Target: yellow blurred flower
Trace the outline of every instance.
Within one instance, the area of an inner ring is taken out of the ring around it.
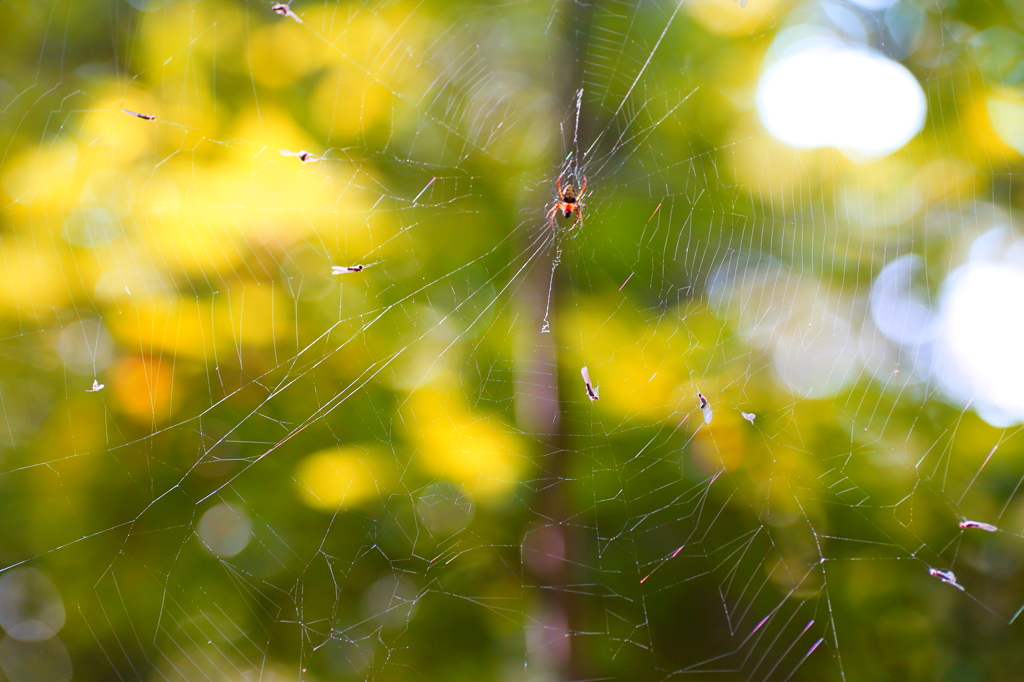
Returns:
[[[990,92],[986,100],[990,125],[979,126],[977,133],[985,147],[1006,154],[1010,148],[1018,154],[1024,154],[1024,96],[1015,88],[997,88]]]
[[[266,106],[258,113],[252,110],[241,112],[229,137],[239,141],[234,147],[208,162],[182,156],[170,159],[157,169],[140,170],[140,190],[133,207],[139,253],[158,255],[158,267],[168,272],[209,279],[212,273],[232,271],[257,252],[281,254],[301,242],[305,236],[315,233],[321,243],[342,245],[360,259],[373,244],[385,243],[395,229],[393,220],[385,213],[370,226],[365,217],[374,201],[362,187],[373,184],[363,170],[338,161],[304,164],[294,158],[282,156],[280,150],[318,149],[287,112]],[[173,191],[176,184],[190,191]]]
[[[195,56],[200,53],[212,54],[215,50],[216,43],[221,37],[218,30],[213,3],[174,3],[158,12],[140,13],[138,49],[134,55],[135,68],[145,73],[149,80],[154,80],[186,76],[190,78],[199,76],[203,69],[196,69]],[[228,32],[239,21],[220,22]]]
[[[322,78],[312,97],[311,106],[312,119],[322,133],[328,135],[330,139],[348,139],[364,134],[387,119],[391,112],[392,94],[384,84],[360,67],[345,64],[335,68]]]
[[[350,508],[377,498],[386,488],[387,470],[378,457],[364,449],[350,446],[325,449],[306,456],[297,466],[295,477],[297,487],[302,498],[309,506],[320,509]]]
[[[32,240],[26,239],[20,242],[13,238],[5,238],[0,243],[0,314],[18,318],[24,316],[40,318],[52,315],[56,307],[67,304],[78,283],[75,278],[66,276],[62,260],[47,239],[42,239],[39,251],[33,247]]]
[[[442,477],[462,485],[464,491],[478,501],[495,501],[509,494],[526,471],[528,463],[518,438],[509,428],[496,419],[473,413],[460,394],[434,389],[413,391],[408,400],[406,420],[416,445],[416,460],[428,474]]]
[[[171,368],[171,361],[157,356],[146,356],[139,355],[126,358],[115,365],[110,371],[108,386],[114,401],[121,411],[140,423],[161,423],[169,419],[176,407],[175,395],[180,396],[186,392],[180,389],[175,392],[174,377]]]
[[[79,170],[79,155],[77,146],[69,140],[59,139],[53,142],[26,148],[5,163],[1,180],[5,191],[11,199],[21,205],[47,208],[58,207],[66,203],[74,203],[79,196],[75,186],[83,174]]]
[[[426,90],[436,80],[436,73],[423,61],[420,50],[430,23],[424,15],[420,21],[408,21],[415,8],[404,3],[397,3],[388,7],[369,11],[354,11],[342,17],[334,8],[312,9],[304,14],[304,23],[319,34],[319,39],[310,43],[320,53],[312,58],[317,64],[324,63],[331,65],[314,92],[310,106],[313,121],[319,130],[331,139],[351,139],[388,122],[400,97],[412,97]]]
[[[293,21],[274,21],[255,30],[249,40],[248,55],[252,77],[262,86],[275,88],[289,85],[312,69],[318,67],[322,62],[317,38],[311,36],[308,27]]]
[[[157,127],[153,122],[130,117],[121,108],[161,118],[164,113],[157,99],[147,92],[135,89],[126,92],[118,89],[117,84],[112,83],[99,93],[93,107],[86,113],[81,125],[78,141],[81,146],[95,149],[104,155],[99,163],[115,166],[126,166],[132,164],[142,155],[150,150],[151,142]]]
[[[271,284],[234,287],[212,298],[162,298],[138,308],[131,313],[113,316],[108,325],[113,333],[126,347],[143,348],[150,352],[161,351],[197,360],[222,362],[236,355],[239,348],[259,348],[271,346],[275,340],[291,335],[293,331],[291,298]]]
[[[695,339],[678,333],[675,324],[649,325],[609,301],[595,299],[579,301],[579,314],[565,317],[575,321],[574,325],[564,327],[565,344],[574,350],[570,356],[576,366],[565,370],[578,377],[581,366],[588,366],[593,382],[600,388],[600,400],[594,406],[618,415],[658,420],[675,413],[679,402],[677,387],[689,378],[686,365]],[[578,388],[582,396],[584,390],[581,380]],[[696,390],[691,394],[696,402]]]
[[[696,428],[690,448],[695,461],[703,474],[711,475],[723,468],[730,472],[734,471],[742,464],[746,450],[744,430],[751,428],[743,420],[738,411],[730,409],[715,410],[713,422],[705,424],[696,412],[690,417],[688,425],[691,430]]]
[[[737,36],[746,35],[773,22],[782,15],[779,0],[756,0],[742,3],[737,0],[686,0],[685,5],[692,17],[709,31],[719,34]]]
[[[402,63],[415,58],[418,68],[424,68],[420,58],[431,24],[429,16],[424,13],[414,14],[422,7],[399,1],[386,6],[363,9],[353,5],[344,14],[332,6],[309,6],[303,13],[303,24],[312,31],[314,36],[310,42],[318,52],[317,62],[356,65],[367,73],[372,73],[384,81],[392,80]]]

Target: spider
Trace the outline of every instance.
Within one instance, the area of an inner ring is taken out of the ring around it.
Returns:
[[[559,176],[557,181],[558,193],[558,198],[547,215],[550,219],[551,226],[555,227],[557,214],[561,213],[564,218],[569,218],[575,212],[580,225],[583,221],[581,209],[585,206],[581,201],[587,187],[587,178],[583,176],[582,185],[578,194],[572,184],[568,184],[563,188],[561,182],[564,173]],[[575,227],[575,222],[570,228]]]

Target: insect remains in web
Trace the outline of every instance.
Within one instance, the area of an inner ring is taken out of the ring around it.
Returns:
[[[288,3],[277,3],[272,6],[272,11],[278,15],[290,17],[300,23],[303,23],[301,19],[290,9],[290,2]]]
[[[990,532],[997,532],[999,529],[995,526],[987,523],[965,519],[958,524],[961,529],[978,529]]]
[[[573,184],[562,185],[562,179],[565,173],[561,173],[556,182],[558,197],[546,216],[550,219],[551,228],[556,226],[556,219],[559,214],[564,218],[570,218],[575,212],[576,220],[570,228],[574,228],[577,222],[582,225],[583,221],[582,209],[584,205],[581,201],[585,193],[587,185],[587,180],[585,175],[582,179],[582,185],[578,193]]]
[[[943,582],[948,584],[964,592],[965,588],[959,584],[953,571],[945,571],[933,568],[929,568],[928,571],[930,575],[936,577]]]
[[[157,120],[155,115],[141,113],[129,110],[122,108],[121,110],[122,112],[135,117],[146,120]]]
[[[88,392],[98,392],[104,388],[105,388],[105,384],[98,383],[100,382],[94,379],[91,388],[85,389],[87,393]]]
[[[592,384],[588,369],[585,365],[581,370],[581,374],[584,381],[586,394],[591,401],[597,401],[599,398],[598,389]]]
[[[747,420],[748,422],[753,423],[756,417],[755,413],[740,412],[743,419]]]
[[[318,157],[307,151],[303,150],[296,152],[281,149],[280,152],[281,156],[296,157],[304,164],[308,162],[316,162],[322,160],[324,157]]]
[[[713,415],[712,410],[708,401],[700,392],[698,392],[699,406],[702,412],[705,423],[710,425]]]
[[[334,275],[354,273],[357,273],[362,271],[370,265],[359,264],[358,265],[348,266],[332,266],[332,274]]]

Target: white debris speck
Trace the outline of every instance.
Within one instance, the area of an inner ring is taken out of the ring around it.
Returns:
[[[299,159],[304,164],[308,162],[316,162],[323,159],[322,157],[318,157],[307,151],[303,150],[296,152],[281,149],[279,153],[283,156],[294,157]]]
[[[706,424],[710,424],[713,416],[712,410],[708,401],[700,392],[698,392],[699,404]]]
[[[142,119],[147,120],[156,120],[156,116],[149,114],[141,113],[125,109],[121,109],[123,113]]]
[[[301,19],[290,9],[289,4],[291,3],[277,3],[272,6],[272,11],[282,16],[287,16],[293,18],[299,23],[303,23]]]
[[[599,399],[598,389],[592,384],[588,369],[585,365],[581,370],[581,374],[584,380],[586,393],[588,397],[591,401],[595,401]]]
[[[953,571],[945,571],[933,568],[928,569],[929,574],[940,579],[941,581],[950,585],[962,591],[965,591],[963,586],[959,584]]]
[[[336,275],[341,274],[357,273],[362,271],[368,266],[360,264],[361,265],[347,266],[332,266],[332,274]]]
[[[995,532],[999,530],[996,526],[983,522],[968,520],[964,520],[959,523],[959,527],[965,529],[973,529],[971,528],[980,529],[989,532]]]

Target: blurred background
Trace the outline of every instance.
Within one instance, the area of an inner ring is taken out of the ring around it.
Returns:
[[[1018,211],[1024,148],[1024,4],[1015,0],[590,0],[549,2],[313,0],[6,0],[0,41],[0,671],[11,682],[142,680],[214,682],[676,680],[1018,680],[1024,653],[1024,441],[1024,248]],[[585,189],[581,215],[549,221],[558,181]],[[586,367],[600,400],[590,400],[580,371]]]

